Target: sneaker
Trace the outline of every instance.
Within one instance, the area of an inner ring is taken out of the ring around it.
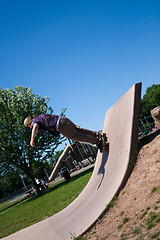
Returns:
[[[98,142],[97,146],[101,153],[106,150],[108,150],[109,146],[109,142],[107,140],[106,134],[104,133],[102,134],[99,130],[98,135]]]
[[[103,150],[103,143],[102,138],[103,136],[100,130],[97,132],[97,146],[101,153]]]
[[[102,138],[103,151],[106,150],[108,150],[109,146],[109,141],[108,143],[106,133],[103,133]]]
[[[102,139],[101,142],[98,143],[97,146],[101,153],[103,152],[103,148]]]

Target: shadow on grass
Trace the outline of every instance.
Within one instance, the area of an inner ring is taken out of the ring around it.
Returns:
[[[45,190],[45,191],[40,193],[39,196],[37,193],[35,196],[31,197],[28,199],[29,198],[24,198],[8,206],[1,210],[0,211],[1,212],[7,209],[12,207],[13,206],[20,204],[20,205],[24,203],[25,202],[29,202],[34,201],[34,200],[39,198],[57,189],[62,187],[63,186],[67,185],[72,182],[80,178],[81,177],[82,177],[88,173],[92,172],[94,167],[93,167],[89,169],[88,169],[73,176],[67,180],[62,179],[62,181],[58,183],[53,184],[53,186],[50,186],[49,189]]]
[[[0,212],[1,212],[8,209],[8,208],[12,208],[11,207],[16,205],[24,201],[25,199],[26,201],[26,197],[25,197],[21,199],[16,201],[16,202],[13,203],[4,208],[5,209],[0,210]]]

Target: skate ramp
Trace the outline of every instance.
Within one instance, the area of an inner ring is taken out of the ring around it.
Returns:
[[[70,205],[60,212],[45,220],[32,226],[18,232],[4,239],[27,240],[69,240],[82,234],[95,223],[105,210],[107,206],[123,186],[125,183],[130,173],[135,160],[137,147],[138,129],[140,105],[141,87],[141,82],[133,86],[130,90],[113,105],[106,113],[104,124],[103,131],[107,133],[108,139],[110,143],[109,150],[102,153],[98,152],[94,170],[92,175],[86,187],[77,198]]]
[[[58,160],[50,176],[49,177],[48,181],[49,179],[49,183],[50,182],[55,179],[61,167],[63,162],[65,159],[71,148],[70,144],[68,144],[65,148]]]

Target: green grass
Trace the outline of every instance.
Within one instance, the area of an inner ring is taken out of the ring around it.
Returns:
[[[19,203],[6,209],[6,205],[4,203],[4,210],[1,206],[0,217],[0,238],[7,236],[17,231],[33,224],[51,216],[56,213],[60,211],[70,204],[80,193],[86,185],[91,176],[93,169],[91,169],[79,174],[78,174],[67,181],[63,181],[57,184],[50,186],[50,188],[39,196],[35,196],[34,198],[26,199]]]
[[[128,219],[130,218],[126,217],[122,220],[123,224],[124,224],[130,220]]]
[[[138,235],[139,234],[141,233],[141,229],[137,227],[136,227],[133,232],[133,233]]]
[[[86,237],[81,237],[83,236],[76,237],[72,236],[73,240],[87,240]]]
[[[151,239],[158,239],[156,238],[160,236],[160,231],[157,232],[152,235],[150,235]]]
[[[158,191],[160,188],[160,187],[153,187],[151,191],[151,195]]]
[[[118,200],[118,197],[116,195],[111,202],[107,205],[107,209],[109,210],[111,208],[115,205],[117,200]]]
[[[10,201],[10,200],[3,203],[0,204],[0,211],[1,211],[6,208],[10,205]]]
[[[157,218],[157,214],[155,212],[151,212],[150,211],[149,216],[146,221],[147,228],[148,230],[155,226],[155,222],[153,221]]]
[[[124,226],[123,225],[129,221],[129,219],[130,218],[126,217],[122,219],[122,224],[118,225],[118,227],[116,228],[120,229]]]
[[[124,211],[121,211],[120,214],[121,217],[124,213]]]

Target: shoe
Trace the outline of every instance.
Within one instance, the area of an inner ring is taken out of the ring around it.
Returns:
[[[103,148],[102,139],[101,142],[97,144],[97,146],[101,153],[103,152]]]
[[[108,150],[109,146],[109,142],[107,140],[106,133],[103,133],[102,139],[103,151],[106,150]]]
[[[97,135],[98,141],[97,146],[101,153],[106,150],[108,150],[109,146],[109,142],[107,140],[106,134],[105,133],[101,133],[100,130]]]
[[[97,146],[101,153],[103,152],[103,142],[102,138],[103,136],[100,130],[96,133],[97,137]]]

